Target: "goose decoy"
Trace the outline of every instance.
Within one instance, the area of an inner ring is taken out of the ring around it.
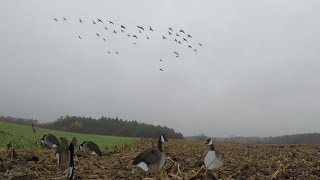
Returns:
[[[137,36],[135,35],[132,36],[137,39]]]
[[[64,16],[63,19],[64,21],[68,21],[67,20]]]
[[[181,32],[185,34],[184,30],[181,30],[181,28],[179,32]]]
[[[84,141],[80,146],[80,150],[84,150],[83,151],[90,154],[102,156],[102,153],[97,145],[98,144],[93,143],[95,142],[89,141]]]
[[[104,25],[105,30],[107,30],[109,29],[105,26]]]
[[[79,148],[79,144],[76,137],[74,137],[71,142],[74,148],[74,154],[76,154],[76,153]]]
[[[143,30],[144,32],[144,28],[141,26],[137,26],[137,28]]]
[[[189,34],[186,35],[190,38],[191,38],[193,37]]]
[[[206,144],[207,145],[209,146],[209,150],[206,155],[204,159],[204,163],[206,168],[210,170],[217,169],[223,165],[222,158],[222,156],[220,152],[216,150],[215,150],[212,139],[207,139]]]
[[[112,31],[116,34],[117,34],[116,30]]]
[[[153,31],[152,27],[150,26],[149,25],[149,30],[152,31]]]
[[[169,31],[168,30],[168,35],[172,35],[173,34]]]
[[[163,71],[164,70],[160,68],[159,71]]]
[[[98,22],[104,23],[103,22],[101,19],[97,18]]]
[[[96,23],[93,19],[93,24],[97,24]]]
[[[111,21],[109,21],[110,24],[115,24]]]
[[[79,22],[82,23],[82,20],[80,19],[79,18]]]
[[[201,45],[203,44],[199,43],[198,42],[199,46],[203,46]]]
[[[58,19],[57,18],[53,18],[54,20],[58,22]]]
[[[166,37],[162,35],[162,39],[166,39]]]
[[[60,143],[59,141],[54,135],[50,134],[46,134],[42,137],[41,142],[41,143],[45,145],[47,147],[52,148],[56,148],[58,147]]]
[[[183,41],[188,42],[187,39],[183,38]]]
[[[137,157],[133,159],[133,161],[132,165],[134,165],[138,167],[144,171],[150,173],[154,173],[160,171],[163,167],[165,163],[166,157],[163,148],[162,144],[167,141],[168,141],[165,135],[163,134],[162,133],[159,137],[158,142],[158,147],[154,147],[146,150],[138,155]],[[160,71],[163,71],[161,68]]]
[[[126,29],[126,27],[122,25],[121,24],[121,28]]]
[[[172,28],[170,26],[169,29],[170,30],[173,32]]]
[[[58,146],[55,154],[57,159],[57,163],[60,170],[66,173],[67,171],[68,173],[68,179],[72,179],[74,172],[74,147],[72,143],[68,144],[68,142],[66,138],[60,138],[60,142],[59,146]]]

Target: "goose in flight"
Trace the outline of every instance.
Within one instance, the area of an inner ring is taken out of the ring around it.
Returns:
[[[191,38],[193,37],[189,34],[186,35],[190,38]]]
[[[170,30],[173,32],[172,28],[170,26],[169,29]]]
[[[152,31],[153,31],[152,27],[150,26],[149,25],[149,30]]]
[[[97,24],[96,23],[93,19],[93,24]]]
[[[173,34],[169,31],[168,30],[168,35],[172,35]]]
[[[110,24],[115,24],[111,21],[109,21]]]
[[[121,26],[122,29],[126,29],[126,27],[122,25]]]
[[[162,35],[162,39],[166,39],[166,37]]]
[[[137,39],[137,36],[135,35],[132,36]]]
[[[181,32],[185,34],[184,30],[181,30],[181,28],[179,32]]]
[[[183,38],[184,41],[188,42],[187,39]]]
[[[82,23],[82,20],[80,19],[79,18],[79,22]]]
[[[143,30],[144,32],[144,28],[141,26],[137,26],[137,28]]]
[[[116,34],[117,34],[116,30],[112,31]]]
[[[57,18],[53,18],[54,20],[58,22],[58,19]]]
[[[104,23],[103,22],[101,19],[97,18],[98,22]]]
[[[105,26],[104,25],[105,30],[107,30],[109,29]]]
[[[67,20],[64,16],[63,19],[64,21],[68,21]]]

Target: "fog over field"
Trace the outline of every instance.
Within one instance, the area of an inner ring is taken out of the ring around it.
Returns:
[[[84,1],[76,0],[65,1],[61,0],[51,1],[30,0],[26,1],[3,1],[0,6],[0,115],[37,119],[41,122],[52,121],[63,115],[90,116],[96,118],[103,116],[119,118],[154,124],[166,125],[187,136],[203,133],[210,136],[227,136],[231,135],[252,136],[269,136],[320,131],[320,1],[274,0],[219,1],[215,0],[192,1],[188,0],[165,0],[161,1],[139,0],[134,1],[126,0],[119,1],[99,0]],[[139,40],[135,46],[120,34],[107,37],[106,43],[97,40],[95,34],[104,32],[103,29],[95,30],[91,22],[98,18],[114,22],[118,29],[121,24],[126,25],[128,31],[135,31],[138,24],[145,27],[152,26],[155,31],[150,37],[150,41]],[[192,40],[203,44],[196,53],[181,49],[179,59],[172,55],[178,45],[161,40],[161,32],[167,36],[169,26],[177,30],[182,29],[192,35]],[[108,55],[106,46],[113,51],[119,51],[119,55]],[[69,22],[63,22],[62,17],[66,18]],[[78,23],[80,17],[84,24]],[[81,41],[77,36],[82,35]],[[58,22],[52,19],[57,18]]]

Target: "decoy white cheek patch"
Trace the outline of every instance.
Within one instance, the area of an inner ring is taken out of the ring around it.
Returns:
[[[165,142],[165,141],[162,135],[161,136],[161,141],[164,142]]]
[[[90,154],[95,155],[96,155],[98,154],[94,151]]]
[[[142,170],[147,171],[148,171],[148,168],[146,163],[142,162],[140,162],[137,166],[141,168]]]
[[[70,166],[69,169],[69,178],[72,176],[73,172],[73,166]]]
[[[53,149],[54,148],[58,146],[55,144],[52,145]]]
[[[211,139],[208,145],[212,145],[213,143]]]
[[[59,165],[59,155],[60,154],[56,153],[57,164]]]

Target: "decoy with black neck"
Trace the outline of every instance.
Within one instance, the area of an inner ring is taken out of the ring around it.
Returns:
[[[163,167],[165,163],[166,157],[163,148],[163,143],[167,141],[168,141],[165,135],[163,134],[162,133],[159,137],[158,142],[158,147],[154,147],[146,150],[138,155],[137,157],[133,159],[133,161],[132,165],[134,165],[138,167],[144,171],[148,173],[154,173],[160,171]]]
[[[210,170],[217,169],[223,165],[222,156],[220,152],[216,150],[215,149],[212,139],[207,139],[206,144],[207,145],[209,146],[209,150],[206,155],[204,161],[205,167]]]

